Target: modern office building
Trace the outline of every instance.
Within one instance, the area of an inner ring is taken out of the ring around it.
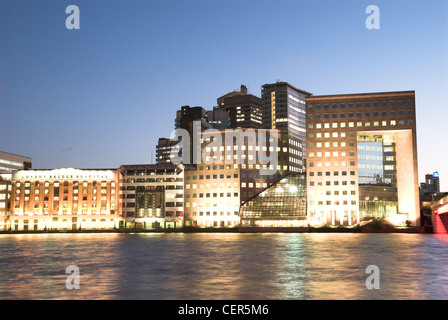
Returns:
[[[440,191],[440,186],[439,173],[437,172],[432,173],[434,174],[426,174],[425,177],[425,183],[421,183],[421,191],[424,193],[439,193]]]
[[[193,131],[193,121],[201,121],[201,130],[204,130],[213,128],[218,129],[222,129],[229,128],[229,118],[227,113],[222,110],[214,110],[208,111],[203,108],[198,106],[194,107],[186,106],[182,106],[181,109],[176,112],[175,129],[181,128],[187,130],[191,135]]]
[[[242,203],[240,210],[241,225],[246,226],[273,227],[308,227],[307,206],[306,174],[300,173],[293,173],[288,175],[269,187],[248,200]]]
[[[0,172],[0,231],[6,231],[9,227],[9,222],[10,202],[12,187],[11,182],[12,174],[7,172],[4,173]]]
[[[190,138],[192,138],[194,133],[193,128],[193,124],[195,121],[200,123],[200,132],[209,129],[217,129],[219,130],[229,128],[230,124],[229,116],[227,112],[223,110],[214,110],[208,111],[201,107],[182,106],[181,109],[176,112],[175,125],[175,129],[185,129],[189,134]],[[173,148],[175,146],[181,141],[177,140],[173,140],[166,138],[160,138],[156,147],[156,163],[171,163],[171,159],[170,155]],[[193,151],[193,146],[191,143],[190,148],[190,156]],[[192,163],[192,159],[190,157],[190,163]]]
[[[410,91],[332,95],[307,97],[307,139],[308,213],[310,222],[318,224],[342,224],[349,225],[371,218],[388,218],[391,222],[411,221],[413,225],[420,226],[419,193],[418,189],[415,102],[415,91]]]
[[[0,171],[3,172],[12,172],[17,170],[30,169],[31,169],[32,165],[32,160],[31,158],[13,154],[5,152],[0,151]]]
[[[242,84],[240,90],[236,90],[218,98],[217,101],[218,106],[214,110],[223,110],[228,112],[230,121],[230,128],[262,128],[262,120],[261,99],[253,95],[247,93],[247,88]]]
[[[62,168],[63,169],[40,170],[22,170],[12,173],[12,186],[10,219],[11,229],[15,231],[28,230],[93,230],[98,229],[102,230],[119,228],[121,219],[118,213],[118,187],[117,170],[109,169],[84,169]]]
[[[120,213],[126,223],[126,227],[133,227],[146,229],[163,228],[171,228],[182,227],[183,223],[183,197],[184,173],[182,164],[178,166],[171,164],[144,164],[140,165],[124,165],[119,168],[120,182]]]
[[[174,146],[178,145],[178,141],[175,141],[168,138],[158,138],[158,143],[156,147],[156,162],[160,164],[165,163],[171,163],[171,157],[170,159],[171,152]]]
[[[304,154],[296,154],[292,151],[290,156],[293,161],[290,162],[290,172],[303,172],[306,167],[304,161],[306,154],[306,113],[305,104],[306,98],[311,96],[312,94],[306,91],[297,88],[286,82],[278,82],[271,84],[266,84],[262,86],[262,128],[278,129],[290,135],[290,144],[293,149],[295,145],[301,144],[301,148]]]
[[[287,138],[282,139],[282,133],[274,139],[270,130],[251,129],[241,130],[242,135],[236,138],[225,136],[225,132],[221,130],[222,140],[227,144],[219,146],[209,146],[213,139],[205,132],[201,136],[202,162],[194,165],[185,170],[185,226],[203,226],[207,227],[220,226],[235,226],[240,224],[239,208],[241,204],[275,183],[289,173],[288,164],[284,162],[288,154],[287,148],[288,142]],[[266,162],[267,157],[275,158],[274,162]],[[266,135],[262,137],[261,133],[265,131]],[[264,171],[272,168],[271,172]]]

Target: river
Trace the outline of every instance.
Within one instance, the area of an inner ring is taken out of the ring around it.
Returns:
[[[150,234],[36,234],[0,235],[0,299],[99,299],[218,300],[257,300],[274,299],[278,300],[353,299],[448,299],[448,236],[421,234],[362,234],[314,233],[292,234],[273,233],[251,234],[225,233],[202,233],[174,234],[154,233]],[[76,266],[79,271],[79,289],[68,290],[65,279],[70,276],[66,271],[67,266]],[[368,289],[365,284],[370,274],[366,272],[367,266],[378,266],[377,279],[380,289]]]

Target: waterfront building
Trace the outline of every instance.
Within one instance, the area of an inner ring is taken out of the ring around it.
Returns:
[[[0,172],[12,172],[17,170],[30,169],[32,168],[32,159],[28,157],[13,154],[5,152],[0,151]]]
[[[303,172],[306,167],[304,160],[306,157],[306,112],[305,106],[306,98],[313,94],[297,88],[286,82],[277,82],[270,84],[266,84],[262,86],[262,92],[261,96],[262,102],[262,128],[268,129],[278,129],[290,135],[289,142],[291,150],[290,154],[289,169],[290,172]],[[295,146],[299,145],[303,153],[296,154]]]
[[[202,158],[202,162],[188,167],[185,171],[185,226],[191,226],[219,227],[224,226],[236,226],[240,224],[239,208],[241,204],[273,184],[289,173],[287,162],[287,154],[288,136],[280,132],[275,142],[270,130],[262,130],[267,133],[265,137],[260,136],[261,130],[253,129],[240,130],[242,135],[237,138],[226,136],[224,131],[221,131],[223,141],[229,143],[221,146],[207,146],[213,141],[211,135],[203,131],[201,138],[201,150],[210,153]],[[267,163],[261,152],[265,153],[269,157],[277,157],[274,162]],[[268,173],[263,170],[276,169]]]
[[[120,182],[120,205],[121,215],[126,223],[126,227],[133,227],[146,229],[163,228],[171,228],[182,227],[183,223],[183,215],[184,211],[183,198],[184,172],[183,165],[166,164],[123,165],[119,168]]]
[[[245,226],[274,227],[308,227],[307,206],[306,174],[301,173],[291,173],[266,189],[241,204],[240,212],[241,224]]]
[[[13,231],[41,230],[104,230],[117,228],[121,227],[121,219],[118,213],[118,188],[117,169],[84,169],[62,168],[60,169],[34,170],[19,170],[12,174],[12,182],[10,226]]]
[[[247,93],[247,87],[241,84],[240,91],[236,90],[220,97],[216,100],[218,105],[214,110],[223,110],[228,113],[230,121],[230,128],[262,128],[262,120],[261,99],[258,97]]]
[[[318,224],[342,224],[349,225],[373,218],[387,218],[397,224],[408,219],[413,225],[420,226],[419,196],[417,174],[417,151],[416,140],[415,91],[330,95],[306,97],[307,113],[307,141],[308,211],[310,222]]]
[[[12,174],[8,172],[0,172],[0,231],[6,231],[9,227],[9,220],[10,202],[12,187],[11,182]]]

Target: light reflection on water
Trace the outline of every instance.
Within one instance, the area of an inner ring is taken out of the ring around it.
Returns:
[[[230,299],[234,300],[257,299],[448,299],[448,236],[410,234],[226,234],[204,233],[200,234],[88,234],[0,235],[0,299]],[[365,272],[367,265],[377,265],[380,270],[380,290],[368,290],[364,284],[368,276]],[[65,286],[67,275],[65,271],[68,265],[77,265],[80,270],[80,290],[68,290]]]

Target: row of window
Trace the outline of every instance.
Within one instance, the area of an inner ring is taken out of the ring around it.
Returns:
[[[326,190],[325,195],[328,196],[335,195],[333,196],[338,196],[342,195],[345,196],[349,195],[349,191],[347,190],[334,190],[333,192],[330,190]],[[356,196],[356,191],[354,190],[350,190],[350,195],[352,196]],[[316,194],[312,190],[310,194],[312,195]],[[317,195],[321,195],[320,193]]]
[[[323,206],[324,204],[328,206],[335,205],[333,206],[344,205],[356,205],[357,203],[357,201],[355,200],[351,200],[350,202],[346,200],[340,201],[341,200],[337,200],[331,201],[332,200],[329,200],[325,201],[317,201],[317,205],[319,206]],[[310,206],[314,206],[315,204],[315,202],[314,201],[310,201]]]
[[[50,194],[50,190],[49,189],[45,189],[43,190],[45,195],[49,195]],[[31,193],[29,189],[25,189],[24,192],[25,196],[26,195],[32,194]],[[82,194],[89,194],[88,189],[82,189]],[[35,195],[39,195],[40,193],[40,189],[35,189],[34,192]],[[101,189],[100,192],[102,194],[107,194],[107,189]],[[96,194],[97,194],[98,190],[97,189],[93,189],[91,193]],[[78,193],[78,189],[74,189],[73,192],[73,194],[77,195]],[[16,189],[16,194],[21,194],[21,189]],[[59,191],[54,191],[53,194],[57,196],[58,194],[59,196]],[[111,189],[111,194],[115,194],[115,189]],[[63,194],[69,194],[68,190],[64,190]]]
[[[87,211],[89,210],[69,211],[66,210],[62,211],[54,211],[50,212],[47,210],[42,211],[44,212],[15,212],[15,215],[26,215],[24,216],[31,215],[29,216],[36,215],[85,215],[89,214],[96,215],[96,214],[100,215],[104,215],[115,214],[114,210],[109,211],[101,209],[100,211],[95,210]]]
[[[216,202],[212,203],[208,202],[193,202],[191,203],[191,207],[195,208],[196,207],[234,207],[238,208],[239,206],[239,201],[237,202]],[[190,208],[190,202],[186,202],[185,204],[185,208]]]
[[[31,182],[28,181],[23,183],[25,187],[25,188],[29,188],[31,186]],[[60,187],[60,183],[58,182],[54,182],[52,186],[56,188]],[[36,187],[41,185],[42,184],[38,181],[37,181],[32,184]],[[90,184],[94,187],[95,187],[100,184],[99,183],[95,181]],[[80,184],[78,181],[74,181],[72,186],[76,187]],[[101,182],[101,187],[105,187],[109,184],[106,182]],[[44,187],[49,187],[51,183],[49,182],[44,182]],[[82,182],[82,187],[87,187],[89,183],[87,182]],[[67,187],[70,185],[69,184],[66,180],[63,184],[63,187]],[[23,184],[19,182],[16,182],[16,187],[19,187]],[[115,182],[110,182],[111,187],[115,187]]]
[[[379,112],[363,112],[365,113],[360,112],[354,113],[355,112],[352,112],[348,113],[336,113],[328,114],[330,113],[320,114],[312,114],[308,115],[308,119],[310,120],[315,119],[330,119],[330,116],[332,119],[343,118],[354,118],[355,116],[359,118],[363,117],[378,117],[380,114]],[[381,116],[384,117],[389,115],[391,116],[395,116],[397,115],[402,116],[406,115],[411,116],[414,114],[413,110],[407,110],[406,112],[402,110],[397,111],[390,111],[389,114],[386,110],[381,112]]]
[[[331,186],[333,182],[334,187],[335,186],[339,186],[340,185],[345,186],[349,185],[353,186],[356,185],[356,181],[354,180],[346,181],[348,180],[337,181],[310,181],[309,184],[310,187],[317,186],[321,187],[322,186]]]
[[[208,198],[212,197],[214,198],[218,197],[218,193],[202,193],[196,194],[198,193],[195,193],[191,194],[192,199],[193,198]],[[231,197],[232,197],[232,193],[230,192],[226,192],[228,193],[219,193],[219,197],[222,198],[226,197],[224,196]],[[234,197],[238,197],[238,192],[234,192],[233,195]],[[186,198],[190,198],[190,194],[186,194]]]
[[[178,182],[183,182],[183,178],[176,177],[174,178],[145,178],[147,179],[141,178],[132,178],[122,179],[121,182],[124,183],[135,183],[154,182]]]
[[[231,216],[232,214],[235,216],[239,215],[238,211],[230,212],[224,212],[222,211],[218,213],[217,211],[213,211],[213,212],[208,211],[204,212],[200,211],[201,212],[194,212],[193,211],[192,216],[219,216],[217,215],[224,216],[224,215]],[[187,214],[187,217],[189,217],[189,214]]]
[[[35,196],[34,199],[35,203],[36,202],[40,201],[41,198],[39,196]],[[59,197],[53,197],[53,201],[56,202],[60,202]],[[24,200],[26,202],[30,201],[30,197],[25,195]],[[101,198],[99,198],[103,201],[106,201],[108,197],[106,196],[101,196]],[[92,196],[91,199],[93,201],[97,201],[98,197],[96,196]],[[83,196],[82,199],[84,201],[88,201],[88,197],[87,196]],[[49,201],[49,197],[45,197],[42,199],[46,202]],[[78,196],[74,196],[73,199],[73,201],[78,201]],[[15,201],[18,202],[20,202],[20,197],[15,197]],[[68,201],[68,197],[64,197],[63,196],[62,201]],[[115,201],[115,196],[111,196],[111,201]]]
[[[54,202],[52,207],[53,209],[57,209],[59,208],[59,204]],[[49,208],[49,204],[48,203],[44,203],[43,206],[44,209],[48,209]],[[102,208],[106,208],[107,206],[108,205],[104,202],[101,202],[101,206]],[[63,203],[62,206],[62,208],[68,208],[68,203]],[[92,202],[91,207],[94,208],[98,207],[97,203],[93,203]],[[82,208],[86,208],[88,207],[87,203],[82,203]],[[19,204],[15,204],[14,207],[15,209],[19,209],[20,207],[20,205]],[[38,204],[34,204],[34,209],[37,209],[41,206]],[[74,209],[78,208],[78,204],[74,202],[73,207]],[[115,204],[111,202],[110,206],[111,208],[115,208]],[[29,208],[29,205],[27,204],[24,205],[25,208]]]
[[[323,129],[334,128],[343,128],[350,127],[348,128],[361,127],[368,127],[375,126],[373,127],[384,126],[397,126],[395,125],[404,126],[407,122],[407,125],[414,125],[414,120],[412,119],[406,120],[393,120],[373,121],[369,121],[361,122],[363,121],[353,122],[339,122],[341,123],[336,122],[328,123],[308,123],[308,129],[314,129],[314,128],[318,129],[325,128]]]
[[[345,171],[333,171],[333,176],[345,176],[349,175],[353,176],[357,175],[355,171],[349,171],[351,172]],[[309,174],[309,176],[315,176],[316,173],[316,176],[331,176],[331,171],[324,171],[326,172],[318,171],[319,172],[310,171]]]
[[[320,157],[331,157],[331,156],[335,157],[339,157],[339,155],[342,157],[346,157],[347,155],[347,154],[351,157],[355,156],[355,152],[353,151],[345,152],[347,151],[340,151],[342,152],[337,151],[333,151],[333,152],[328,151],[326,152],[308,152],[308,156],[309,158]]]
[[[342,103],[324,104],[308,105],[307,108],[309,110],[331,109],[335,109],[339,108],[341,109],[350,108],[354,108],[356,105],[356,108],[367,107],[377,107],[381,106],[382,107],[386,107],[404,106],[405,102],[404,100],[399,100],[397,101],[384,101],[378,102],[380,101],[367,102],[361,103],[363,102],[351,103]],[[410,106],[414,106],[415,103],[414,100],[406,100],[406,101],[406,105]]]

